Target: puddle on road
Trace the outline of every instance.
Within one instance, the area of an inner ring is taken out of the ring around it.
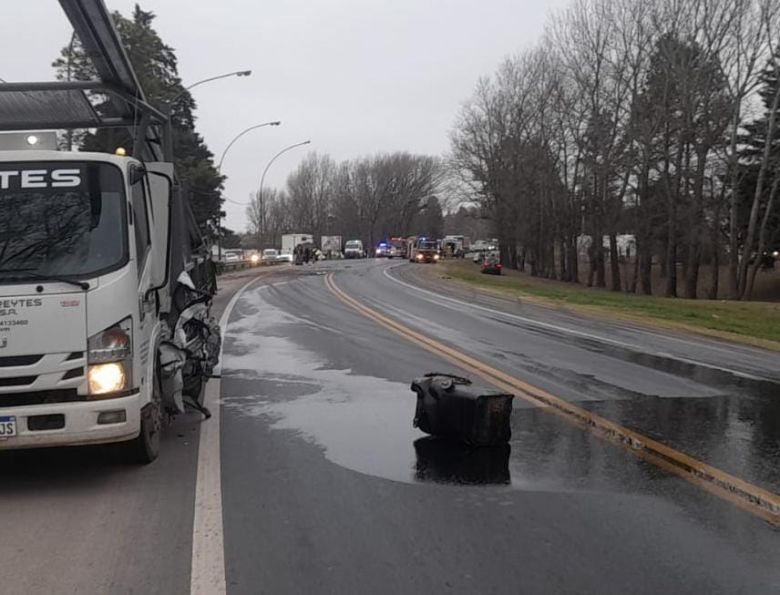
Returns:
[[[507,445],[489,448],[475,448],[462,445],[437,437],[427,436],[414,441],[415,459],[415,478],[420,481],[466,485],[485,485],[489,484],[506,485],[512,484],[509,466],[511,447]]]
[[[244,317],[231,323],[226,340],[223,367],[223,407],[242,415],[268,420],[272,429],[293,431],[306,440],[321,447],[326,458],[334,463],[361,473],[404,482],[430,482],[467,485],[492,484],[530,488],[529,482],[513,479],[510,470],[510,447],[484,449],[467,447],[429,436],[412,427],[416,398],[408,383],[359,374],[352,369],[330,369],[323,355],[303,347],[286,337],[293,327],[306,327],[311,333],[330,329],[280,310],[265,301],[259,292],[249,292],[242,297],[239,311]]]
[[[679,356],[651,352],[615,346],[607,342],[589,338],[563,334],[532,325],[520,325],[496,318],[495,320],[514,326],[519,326],[528,331],[545,336],[552,337],[557,341],[565,341],[574,346],[593,352],[665,373],[677,377],[686,378],[700,384],[717,388],[722,391],[726,388],[736,389],[742,393],[761,398],[774,398],[780,390],[780,384],[769,378],[762,378],[749,374],[685,359]]]
[[[777,463],[780,458],[780,400],[756,397],[743,394],[733,394],[714,397],[673,399],[651,398],[641,400],[617,402],[583,403],[583,407],[629,428],[633,429],[720,469],[774,492],[780,491],[780,468]]]
[[[282,335],[294,327],[303,327],[313,332],[339,333],[335,330],[276,308],[263,299],[259,292],[248,292],[239,303],[243,318],[230,324],[226,340],[223,366],[223,406],[244,415],[267,418],[274,429],[296,431],[305,439],[322,447],[327,458],[336,464],[364,473],[401,481],[413,481],[414,441],[424,435],[411,425],[416,398],[408,384],[356,373],[349,369],[329,369],[323,355],[304,348]],[[224,394],[234,386],[237,392]],[[243,391],[253,391],[260,394],[248,394]]]
[[[292,432],[321,448],[326,458],[333,463],[363,474],[409,483],[433,482],[442,484],[507,486],[526,491],[594,491],[641,492],[646,481],[657,479],[659,471],[538,408],[515,407],[512,419],[513,439],[508,447],[495,449],[469,448],[427,436],[412,427],[416,398],[407,382],[396,382],[350,369],[333,369],[324,352],[306,348],[300,344],[309,341],[342,349],[357,349],[341,331],[282,311],[265,300],[259,291],[245,293],[238,305],[242,318],[230,324],[225,343],[222,386],[224,407],[238,415],[258,418],[275,430]],[[388,354],[386,366],[393,366],[392,354]],[[289,337],[304,337],[297,342]]]

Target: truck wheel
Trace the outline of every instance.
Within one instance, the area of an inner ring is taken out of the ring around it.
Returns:
[[[147,464],[153,462],[159,455],[163,416],[162,409],[161,389],[158,375],[154,374],[153,383],[152,401],[141,410],[141,430],[139,436],[125,445],[127,457],[134,464]]]

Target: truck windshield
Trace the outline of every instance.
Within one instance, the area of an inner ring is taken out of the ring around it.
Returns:
[[[361,247],[361,246],[360,242],[354,241],[348,241],[345,246],[345,248],[350,249],[357,249]]]
[[[15,163],[0,163],[0,281],[29,279],[30,274],[86,277],[110,271],[127,260],[127,234],[125,228],[125,199],[121,171],[115,166],[104,163],[63,162]]]
[[[435,250],[436,248],[436,243],[435,241],[431,241],[423,240],[425,241],[420,241],[418,245],[419,249],[431,250]]]

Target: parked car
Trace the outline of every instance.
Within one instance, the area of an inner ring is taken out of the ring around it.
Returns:
[[[276,263],[288,263],[292,264],[294,259],[293,254],[287,253],[282,253],[277,256]]]
[[[265,265],[274,264],[279,261],[279,254],[278,250],[274,249],[264,249],[262,253],[261,262]]]
[[[481,268],[481,272],[485,274],[489,274],[502,275],[502,265],[497,257],[492,255],[488,255],[484,260]]]
[[[223,258],[224,262],[229,263],[234,263],[241,262],[241,258],[239,254],[235,253],[226,253]]]

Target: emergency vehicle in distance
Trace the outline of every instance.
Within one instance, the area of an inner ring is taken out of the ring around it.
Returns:
[[[417,263],[437,263],[440,259],[440,255],[436,240],[421,237],[419,238],[410,238],[409,243],[409,261]]]
[[[407,239],[402,237],[392,237],[388,239],[380,241],[377,245],[375,251],[375,256],[378,258],[384,257],[392,259],[396,257],[403,258],[407,258]]]

